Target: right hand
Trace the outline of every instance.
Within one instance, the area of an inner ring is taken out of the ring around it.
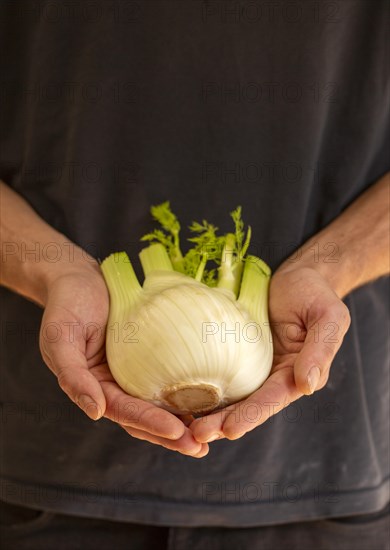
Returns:
[[[92,420],[97,420],[103,416],[119,424],[131,436],[198,458],[205,456],[208,452],[208,445],[197,442],[189,429],[185,418],[179,418],[168,412],[151,404],[130,396],[119,387],[113,378],[107,364],[105,353],[105,335],[109,309],[108,292],[98,264],[93,264],[88,267],[77,268],[73,266],[71,271],[66,272],[51,282],[47,291],[47,295],[40,333],[40,347],[43,359],[52,372],[56,375],[61,388]]]

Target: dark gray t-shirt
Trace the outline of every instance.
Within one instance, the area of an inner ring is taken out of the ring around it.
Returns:
[[[211,1],[194,0],[100,1],[88,2],[1,2],[2,40],[8,51],[0,66],[2,100],[0,174],[50,224],[98,258],[125,248],[134,259],[139,248],[138,238],[150,228],[149,206],[168,198],[182,220],[208,218],[226,231],[229,212],[239,203],[254,233],[252,250],[275,268],[299,245],[340,214],[345,207],[390,168],[388,156],[386,39],[387,5],[385,1]],[[251,526],[374,511],[388,502],[388,282],[383,278],[350,294],[346,299],[353,323],[335,360],[325,389],[292,405],[240,440],[215,442],[207,458],[197,460],[133,439],[110,420],[90,421],[61,391],[40,356],[37,340],[42,310],[17,295],[2,288],[2,430],[4,437],[1,498],[16,503],[64,512],[163,525],[194,525]],[[329,243],[327,260],[337,269],[338,243]]]

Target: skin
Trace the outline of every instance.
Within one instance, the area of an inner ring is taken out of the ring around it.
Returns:
[[[195,420],[190,426],[197,441],[210,442],[220,438],[237,439],[265,422],[270,417],[304,395],[309,395],[326,386],[332,362],[350,325],[350,317],[348,309],[342,300],[352,290],[389,273],[389,190],[390,176],[388,172],[376,184],[372,186],[326,228],[313,237],[280,266],[271,279],[269,302],[269,314],[273,336],[274,358],[271,374],[262,387],[245,400],[204,418]]]
[[[39,217],[23,198],[1,182],[1,220],[2,266],[0,283],[44,308],[40,337],[40,349],[45,363],[56,376],[63,391],[93,420],[105,417],[118,424],[131,436],[197,458],[205,456],[209,452],[208,442],[221,438],[236,439],[255,428],[293,401],[322,388],[328,380],[330,367],[350,324],[349,312],[342,300],[350,291],[389,272],[388,212],[389,174],[386,174],[327,227],[312,238],[276,271],[271,280],[269,309],[275,354],[271,374],[263,386],[246,400],[195,421],[192,416],[180,417],[124,393],[111,376],[105,357],[105,333],[109,304],[107,289],[96,261]],[[336,262],[329,262],[329,242],[337,246]],[[329,339],[329,326],[336,330]],[[54,262],[50,250],[60,259]],[[22,253],[26,250],[36,250],[35,254]],[[55,243],[56,248],[45,247],[48,243]]]

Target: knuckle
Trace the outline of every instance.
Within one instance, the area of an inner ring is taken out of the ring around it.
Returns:
[[[50,370],[54,372],[53,367],[53,363],[51,358],[42,341],[40,339],[39,343],[39,347],[42,358],[45,363]]]
[[[334,345],[328,343],[324,343],[323,345],[322,352],[324,358],[327,365],[330,365],[335,355],[336,351]]]
[[[346,329],[350,326],[351,318],[349,310],[345,303],[340,300],[334,307],[334,314],[338,321],[338,324],[341,324],[343,328],[345,327]]]
[[[139,407],[136,402],[127,399],[125,403],[123,403],[122,411],[121,411],[123,418],[123,422],[126,423],[133,424],[137,424],[140,422]]]
[[[347,306],[343,303],[342,304],[342,309],[341,316],[346,330],[348,330],[349,327],[351,323],[351,315],[349,310]]]
[[[156,425],[160,422],[161,418],[161,411],[155,407],[149,407],[151,408],[147,408],[139,414],[137,414],[137,416],[138,420],[142,422],[146,422],[151,425]],[[137,412],[138,413],[138,409]]]
[[[68,374],[67,369],[61,368],[57,371],[57,377],[58,383],[60,387],[67,395],[71,397],[72,393],[72,385],[69,379],[69,375]]]

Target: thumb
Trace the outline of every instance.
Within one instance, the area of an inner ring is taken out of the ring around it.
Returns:
[[[50,335],[54,328],[54,323],[49,323],[50,327],[47,324],[44,331],[41,327],[40,344],[41,353],[45,362],[50,369],[57,377],[59,385],[72,401],[76,403],[85,413],[90,419],[97,420],[104,415],[106,408],[106,402],[104,394],[100,384],[90,371],[85,354],[80,348],[77,341],[67,341],[61,332],[59,324],[55,323],[57,336]]]
[[[308,311],[309,322],[307,328],[307,332],[303,347],[298,355],[294,365],[294,373],[295,383],[298,389],[304,394],[309,395],[315,391],[322,388],[327,382],[331,365],[334,358],[342,343],[344,337],[350,325],[350,319],[349,310],[342,301],[332,296],[331,300],[324,304],[322,304],[320,308],[316,307],[315,313]]]

